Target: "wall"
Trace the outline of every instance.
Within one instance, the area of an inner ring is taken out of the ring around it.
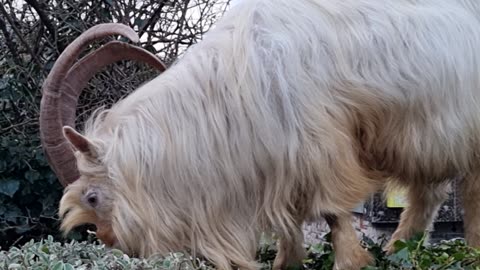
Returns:
[[[388,240],[396,228],[403,208],[401,207],[388,207],[386,200],[383,200],[381,194],[374,194],[371,199],[358,207],[354,212],[353,224],[356,229],[359,236],[363,234],[376,241],[380,241],[385,236]],[[436,242],[442,239],[447,239],[463,237],[462,210],[459,199],[457,182],[455,181],[451,192],[446,202],[444,202],[440,208],[434,224],[434,229],[430,237],[430,242]],[[330,231],[327,224],[324,220],[318,220],[317,222],[304,224],[305,243],[312,244],[323,241],[324,235]]]

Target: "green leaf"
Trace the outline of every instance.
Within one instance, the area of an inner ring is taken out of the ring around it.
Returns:
[[[121,257],[125,254],[120,250],[116,249],[112,249],[111,251],[114,256],[119,257]]]
[[[371,266],[367,266],[365,267],[364,267],[360,270],[379,270],[379,268],[377,267]]]
[[[0,160],[0,172],[2,172],[6,171],[7,167],[7,162],[4,160]]]
[[[8,85],[8,80],[3,78],[0,78],[0,90],[6,89]]]
[[[0,182],[0,193],[1,193],[10,197],[14,197],[12,196],[18,191],[20,184],[21,183],[17,180],[5,180]]]
[[[399,240],[398,240],[394,242],[395,251],[397,252],[407,247],[407,243],[403,241]]]
[[[395,262],[400,263],[404,263],[407,261],[409,261],[409,254],[408,249],[404,248],[389,256],[389,259]]]
[[[40,179],[40,175],[38,171],[37,171],[30,170],[25,173],[25,178],[31,183],[35,182],[36,180]]]
[[[170,260],[165,260],[163,263],[163,267],[168,269],[169,267],[170,269],[171,264]]]
[[[22,266],[20,264],[16,263],[11,263],[13,264],[9,264],[8,268],[9,270],[12,269],[12,270],[15,269],[22,269]]]
[[[51,269],[52,270],[62,270],[64,269],[64,265],[62,261],[59,261],[53,265]]]

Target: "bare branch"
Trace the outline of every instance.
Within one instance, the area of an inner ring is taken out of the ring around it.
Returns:
[[[147,23],[142,26],[139,30],[139,37],[141,38],[145,33],[146,29],[147,29],[157,21],[164,6],[165,0],[161,0],[163,1],[160,1],[159,5],[155,10],[152,15],[148,20]]]
[[[39,17],[43,24],[47,29],[50,34],[50,36],[55,42],[57,46],[57,50],[59,51],[63,51],[63,46],[59,43],[57,39],[55,27],[54,27],[52,22],[47,15],[40,5],[37,1],[38,0],[25,0],[29,5],[33,7],[39,16]]]
[[[28,43],[24,38],[22,34],[16,26],[13,20],[7,12],[4,7],[2,3],[0,3],[0,11],[7,20],[16,34],[18,39],[19,39],[30,54],[36,63],[39,67],[43,67],[40,61],[31,48]]]
[[[11,38],[7,28],[4,20],[0,17],[0,29],[5,39],[5,42],[11,54],[12,54],[13,60],[17,65],[20,65],[21,62],[20,61],[19,55],[16,49],[16,47],[12,39]]]

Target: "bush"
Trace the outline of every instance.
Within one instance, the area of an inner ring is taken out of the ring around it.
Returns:
[[[63,244],[55,241],[51,236],[46,239],[36,242],[32,240],[20,248],[13,247],[7,252],[0,252],[0,268],[5,269],[135,269],[183,269],[187,270],[202,269],[206,270],[213,269],[210,264],[200,259],[193,259],[181,253],[173,253],[165,257],[154,256],[147,259],[131,258],[120,251],[115,249],[107,250],[103,244],[88,241],[80,242],[74,241]],[[365,270],[395,269],[408,270],[439,269],[453,269],[476,270],[480,269],[480,250],[467,247],[462,239],[455,239],[424,247],[424,237],[417,237],[406,242],[398,241],[397,245],[398,249],[396,253],[387,257],[381,250],[381,244],[373,243],[370,239],[364,238],[364,245],[376,257],[375,266],[366,267]],[[304,262],[303,268],[321,270],[333,269],[334,255],[330,241],[322,244],[307,247],[308,257]],[[263,243],[257,254],[257,259],[263,265],[262,270],[270,269],[276,253],[275,246],[270,243]]]
[[[39,102],[39,95],[25,91],[25,87],[16,83],[14,79],[9,80],[0,78],[0,84],[5,84],[0,89],[0,97],[9,98],[4,108],[0,108],[3,117],[0,117],[0,126],[2,133],[0,140],[0,238],[3,245],[12,244],[16,241],[47,234],[52,234],[57,228],[56,209],[61,193],[61,187],[47,163],[40,145],[35,113],[38,108],[34,103]]]

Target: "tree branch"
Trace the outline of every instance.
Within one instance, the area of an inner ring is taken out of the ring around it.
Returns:
[[[3,4],[1,2],[0,4],[0,12],[7,20],[16,34],[18,39],[20,40],[32,57],[41,70],[43,70],[43,66],[39,59],[38,58],[34,53],[23,36],[15,25],[14,21],[13,20],[6,11]]]
[[[21,65],[21,61],[20,60],[19,55],[16,49],[16,46],[11,38],[7,28],[4,20],[0,17],[0,29],[4,36],[6,44],[13,57],[13,61],[18,65]]]
[[[59,52],[63,51],[63,47],[58,40],[55,28],[52,22],[49,18],[48,16],[37,1],[38,0],[25,0],[37,13],[38,14],[40,19],[43,23],[57,47],[57,49]]]
[[[160,14],[164,6],[165,2],[165,0],[163,0],[159,3],[159,7],[153,12],[152,16],[148,19],[147,23],[142,26],[139,30],[139,37],[141,38],[146,32],[149,26],[155,24],[156,21],[158,21],[158,18],[157,18]]]

